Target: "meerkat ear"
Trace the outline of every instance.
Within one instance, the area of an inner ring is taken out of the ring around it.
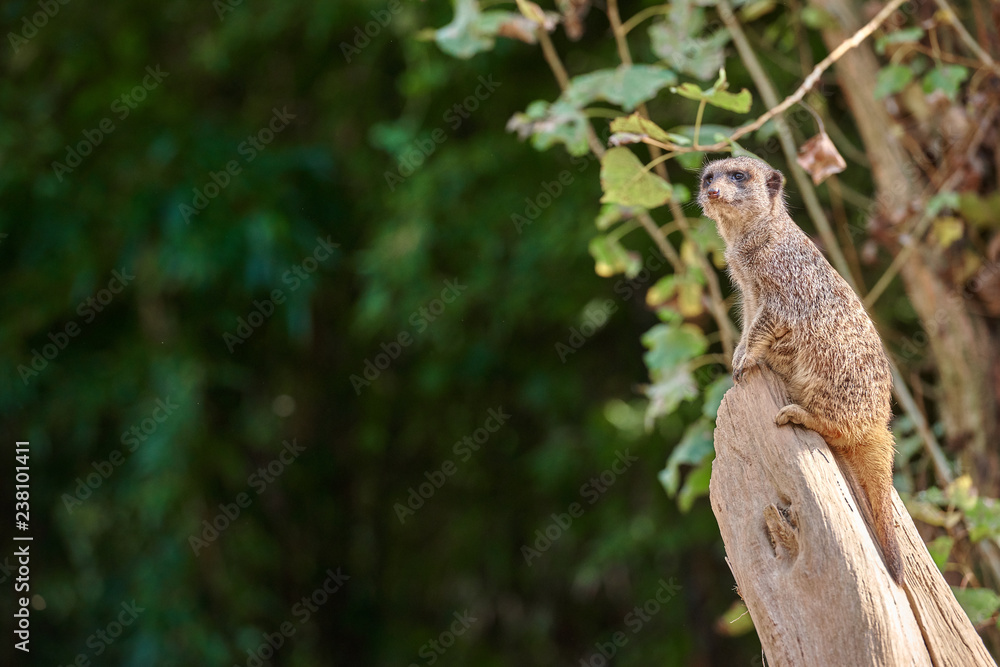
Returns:
[[[766,180],[766,185],[769,193],[772,198],[776,195],[780,194],[782,190],[783,176],[779,171],[773,170],[768,176]]]

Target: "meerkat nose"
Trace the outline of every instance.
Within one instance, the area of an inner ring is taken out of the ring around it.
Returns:
[[[718,188],[710,188],[706,190],[706,194],[708,198],[714,200],[719,198],[720,194]]]

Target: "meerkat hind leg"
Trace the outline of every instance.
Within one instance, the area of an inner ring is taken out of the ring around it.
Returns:
[[[792,423],[803,426],[820,434],[828,443],[839,441],[842,435],[841,430],[830,420],[810,412],[800,405],[792,403],[781,408],[775,417],[775,423],[780,426]]]

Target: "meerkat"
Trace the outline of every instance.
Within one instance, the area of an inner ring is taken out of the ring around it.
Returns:
[[[890,367],[878,333],[857,295],[789,216],[784,199],[782,174],[757,158],[737,157],[710,162],[702,169],[698,201],[707,217],[714,220],[726,246],[725,255],[731,276],[742,297],[742,333],[733,358],[733,379],[738,384],[749,370],[765,364],[783,380],[791,402],[775,415],[777,425],[797,424],[819,433],[845,460],[869,498],[877,535],[890,576],[901,586],[905,574],[895,531],[891,498],[894,442],[889,426],[892,379]]]

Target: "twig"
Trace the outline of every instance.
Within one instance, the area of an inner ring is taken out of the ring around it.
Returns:
[[[941,61],[963,65],[972,69],[980,69],[984,64],[980,61],[946,52],[941,52],[937,54]],[[927,55],[933,56],[934,54],[932,50],[918,43],[903,43],[893,55],[890,61],[894,63],[910,52],[913,51]]]
[[[890,356],[889,360],[893,381],[893,389],[900,404],[912,420],[917,431],[923,440],[925,449],[930,457],[937,477],[942,486],[950,484],[954,478],[947,460],[940,445],[930,428],[923,414],[919,409],[913,397],[894,360]]]
[[[648,211],[643,210],[637,214],[637,217],[649,236],[651,237],[663,256],[672,264],[675,274],[683,274],[684,270],[684,264],[674,248],[660,231],[658,226],[651,216]]]
[[[1000,74],[1000,69],[992,58],[979,44],[966,29],[959,19],[957,14],[947,0],[935,0],[936,4],[949,16],[949,22],[958,34],[960,38],[973,53],[984,63],[996,73]]]
[[[857,285],[863,285],[863,275],[860,260],[850,234],[850,227],[845,206],[840,180],[836,175],[832,175],[827,181],[832,212],[840,237],[840,241],[846,253],[846,257]]]
[[[622,32],[626,35],[630,32],[642,22],[651,17],[663,13],[667,13],[670,9],[670,4],[664,4],[646,8],[638,12],[625,22],[622,26]]]
[[[807,93],[816,85],[823,73],[850,50],[856,47],[875,31],[905,0],[891,0],[873,19],[840,45],[817,65],[794,93],[775,105],[750,124],[738,128],[728,139],[734,141],[745,135],[758,129],[771,119],[787,110],[804,98]],[[719,3],[720,14],[728,27],[730,22],[736,23],[729,3]],[[729,145],[727,140],[699,149],[708,152],[724,151]],[[677,147],[684,152],[693,152],[692,148]],[[725,14],[729,15],[731,21],[727,22]]]
[[[566,70],[546,30],[542,26],[538,26],[535,32],[543,51],[544,56],[558,83],[561,91],[565,91],[569,86],[569,78]],[[603,157],[605,149],[597,137],[589,123],[587,123],[587,132],[588,144],[591,150],[598,158]]]
[[[538,26],[535,32],[543,51],[544,56],[556,78],[561,90],[566,90],[569,85],[569,77],[547,32],[542,26]]]
[[[624,65],[632,65],[632,60],[625,33],[620,17],[617,0],[607,0],[607,12],[608,16],[616,42],[620,59]]]
[[[694,129],[693,142],[692,148],[696,150],[700,150],[699,141],[700,133],[704,110],[706,106],[707,102],[705,99],[701,99],[697,111]]]

